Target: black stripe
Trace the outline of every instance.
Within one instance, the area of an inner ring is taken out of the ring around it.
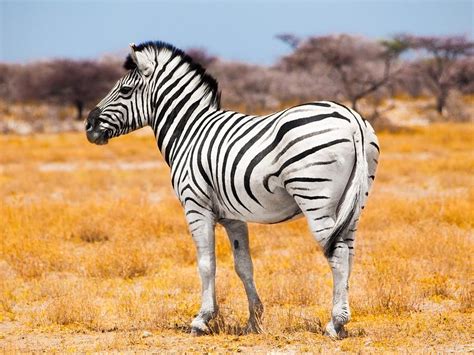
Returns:
[[[204,214],[199,211],[195,210],[190,210],[186,211],[186,214],[187,216],[193,214],[198,214],[204,216]]]
[[[323,208],[325,207],[316,207],[314,208],[305,209],[305,211],[309,212],[313,211],[317,211],[322,209]]]
[[[370,145],[374,146],[376,148],[379,153],[380,153],[380,149],[378,145],[374,142],[371,142]]]
[[[192,202],[198,206],[206,210],[208,209],[200,203],[195,200],[194,198],[190,197],[186,197],[183,202],[184,202],[185,205],[188,201]]]
[[[312,106],[327,107],[331,107],[331,105],[327,103],[323,102],[310,102],[308,103],[303,104],[300,106]]]
[[[299,197],[304,199],[313,200],[325,199],[329,199],[329,197],[325,196],[309,196],[298,194],[294,194],[291,196],[295,197]]]
[[[301,141],[314,136],[329,132],[335,130],[334,128],[329,128],[331,129],[327,129],[320,131],[310,133],[297,138],[288,143],[275,157],[273,160],[273,163],[276,163],[280,157],[286,153],[292,146]]]
[[[181,96],[183,92],[188,86],[190,82],[196,78],[196,73],[194,73],[165,103],[162,109],[160,110],[158,118],[156,120],[158,128],[159,123],[163,120],[165,114],[173,103],[175,102],[177,98]],[[158,146],[161,152],[163,141],[175,118],[171,113],[173,113],[173,109],[170,114],[166,118],[166,120],[160,130],[157,140]],[[179,102],[175,105],[181,107],[185,102],[189,101],[189,99],[194,92],[191,91]],[[180,80],[179,80],[174,83],[174,86],[177,86]],[[182,76],[185,77],[186,75]]]
[[[314,233],[318,233],[324,231],[332,229],[334,227],[328,227],[324,228],[314,231]]]
[[[165,73],[167,66],[173,62],[173,59],[166,63],[157,75],[157,81],[156,79],[157,86],[163,87],[166,83],[170,81],[177,69],[183,65],[184,61],[179,60],[178,64],[169,72],[167,76],[160,80],[161,75]],[[160,95],[158,98],[159,90],[156,90],[153,100],[156,104],[155,109],[159,107],[162,101],[169,93],[175,86],[172,82]],[[179,81],[182,77],[180,77],[175,81]],[[187,74],[185,72],[184,76]]]
[[[284,182],[284,188],[288,184],[296,182],[327,182],[332,181],[332,179],[324,178],[320,178],[302,177],[294,177],[296,178],[291,178],[285,181]]]
[[[284,222],[288,221],[297,216],[301,214],[302,212],[303,211],[299,210],[294,213],[283,219],[276,222],[268,223],[271,224],[275,224]]]
[[[248,128],[239,136],[230,143],[226,150],[223,161],[222,172],[221,177],[222,185],[222,189],[224,192],[226,199],[230,202],[228,191],[226,187],[225,170],[227,163],[228,157],[235,143],[239,141],[242,137],[247,136],[257,125],[262,123],[262,120],[257,120]],[[242,202],[237,194],[235,186],[232,182],[231,187],[234,197],[241,206],[249,212],[251,212]],[[235,174],[234,170],[237,164],[234,160],[232,163],[231,177],[231,181],[234,181],[233,174]],[[268,123],[265,127],[269,127]],[[237,212],[239,211],[234,208]]]
[[[179,171],[183,172],[184,168],[182,165],[189,161],[189,157],[194,154],[197,144],[190,144],[184,145],[184,141],[185,137],[187,136],[188,132],[200,132],[196,138],[196,136],[190,137],[195,142],[199,142],[202,136],[202,133],[208,125],[212,123],[212,119],[213,114],[218,113],[219,115],[219,111],[216,111],[198,120],[192,120],[191,124],[184,136],[180,141],[179,146],[185,145],[184,148],[188,147],[189,149],[181,151],[181,156],[178,155],[178,151],[175,150],[175,154],[172,156],[176,157],[176,161],[174,163],[172,178],[173,185],[174,187],[175,176],[175,172]],[[192,171],[191,179],[196,183],[196,179]],[[207,194],[197,185],[198,189],[202,192],[207,196]],[[192,129],[195,124],[198,124],[198,127],[194,130]],[[177,181],[181,181],[181,176],[179,176]],[[186,154],[183,155],[184,151]]]
[[[203,124],[203,121],[199,119],[204,115],[204,113],[210,112],[208,108],[204,108],[196,114],[193,118],[192,123],[191,121],[183,135],[181,133],[177,138],[175,145],[175,146],[171,155],[170,161],[173,161],[178,153],[178,151],[182,153],[182,149],[183,145],[193,128],[197,125],[199,126]],[[177,130],[179,128],[184,129],[186,125],[184,124],[182,128],[177,126]]]
[[[269,180],[272,176],[279,176],[283,171],[286,168],[292,164],[299,161],[307,156],[326,148],[342,143],[351,142],[351,140],[347,139],[337,139],[317,146],[306,150],[286,161],[282,165],[278,171],[267,176],[264,180],[264,186],[269,192],[269,188],[268,184]]]
[[[356,121],[357,125],[358,125],[361,136],[362,150],[363,155],[365,155],[365,139],[361,124],[360,123],[358,118],[354,115],[353,110],[350,109],[346,106],[342,104],[335,102],[333,102],[333,103],[345,108],[354,118]]]
[[[173,131],[171,136],[168,142],[165,150],[164,155],[165,160],[169,163],[170,161],[170,152],[175,143],[178,139],[183,130],[183,129],[189,118],[199,105],[201,101],[197,100],[197,101],[190,105],[186,112],[180,117],[177,125]],[[172,114],[175,117],[177,117],[179,112],[184,104],[184,102],[182,106],[176,106]]]

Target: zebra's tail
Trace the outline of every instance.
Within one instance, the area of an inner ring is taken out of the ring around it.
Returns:
[[[350,227],[351,223],[360,213],[362,207],[365,202],[367,187],[368,167],[362,140],[362,132],[357,131],[353,135],[354,153],[355,151],[354,163],[352,171],[346,187],[340,200],[336,212],[336,221],[332,232],[326,240],[324,247],[324,253],[327,258],[331,256],[335,248],[336,244],[340,239],[345,231]]]

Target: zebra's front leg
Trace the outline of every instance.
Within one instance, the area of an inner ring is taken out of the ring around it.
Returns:
[[[214,220],[211,218],[206,218],[201,215],[196,219],[192,218],[188,218],[191,234],[196,246],[197,251],[198,267],[201,280],[202,291],[201,306],[199,313],[193,320],[191,324],[191,334],[198,335],[208,334],[210,330],[207,323],[217,315],[218,310],[215,292],[215,278],[216,270]],[[188,216],[196,217],[196,213]]]
[[[247,333],[262,333],[262,326],[261,322],[263,313],[263,305],[258,295],[254,281],[253,274],[253,266],[249,248],[248,229],[246,223],[238,220],[221,220],[220,223],[225,227],[233,252],[235,269],[244,286],[247,295],[249,307],[249,319],[245,331]]]

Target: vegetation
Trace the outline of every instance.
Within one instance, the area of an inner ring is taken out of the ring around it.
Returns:
[[[353,314],[347,339],[335,342],[323,337],[321,325],[327,321],[330,310],[331,276],[324,257],[311,237],[304,220],[272,226],[251,225],[251,244],[255,265],[256,281],[266,308],[263,335],[237,336],[246,319],[246,298],[241,284],[234,272],[231,251],[220,228],[217,237],[218,272],[217,286],[221,315],[213,325],[216,334],[197,339],[189,337],[187,326],[199,307],[199,285],[192,242],[187,232],[182,210],[170,188],[168,169],[159,156],[152,137],[143,131],[114,140],[106,148],[89,145],[82,133],[24,136],[0,135],[0,222],[0,349],[7,351],[90,351],[123,350],[265,351],[277,349],[287,351],[382,351],[467,351],[472,338],[473,286],[471,282],[473,266],[474,190],[472,175],[474,168],[473,126],[466,124],[437,124],[427,127],[380,134],[382,152],[378,174],[372,195],[362,217],[357,238],[357,252],[351,284],[351,303]]]
[[[33,101],[50,103],[60,105],[73,105],[77,111],[75,119],[82,119],[85,106],[91,106],[96,104],[99,98],[103,97],[111,88],[116,80],[123,74],[118,61],[114,60],[103,61],[59,59],[50,61],[39,62],[25,65],[15,65],[0,64],[0,96],[11,102],[29,102]]]
[[[190,48],[187,52],[217,78],[222,92],[223,106],[227,108],[239,108],[248,112],[256,112],[274,110],[288,103],[300,103],[306,101],[330,99],[348,102],[366,117],[374,121],[385,113],[379,109],[383,100],[396,96],[407,96],[411,97],[434,96],[437,102],[431,106],[446,118],[458,119],[467,115],[446,110],[449,94],[456,92],[465,95],[474,94],[473,77],[474,67],[473,42],[466,37],[459,36],[443,37],[421,37],[402,35],[383,40],[377,40],[345,34],[340,35],[316,36],[301,39],[289,34],[277,36],[292,47],[292,52],[281,58],[272,66],[261,66],[223,60],[208,53],[203,48]],[[61,105],[75,105],[77,118],[82,119],[84,109],[89,109],[99,101],[123,73],[122,64],[124,58],[105,57],[98,61],[51,60],[22,65],[0,64],[0,97],[8,103],[45,102]],[[408,51],[415,52],[407,55]]]
[[[449,92],[457,87],[468,87],[473,85],[473,70],[474,42],[468,40],[464,37],[460,36],[441,37],[425,36],[402,35],[397,37],[396,41],[403,44],[408,48],[420,51],[423,57],[414,64],[415,69],[420,72],[423,78],[425,78],[428,90],[436,97],[436,109],[439,114],[443,114],[448,96]]]

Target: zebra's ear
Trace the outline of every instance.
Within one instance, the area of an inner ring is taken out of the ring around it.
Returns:
[[[131,52],[130,54],[133,61],[134,61],[137,66],[139,70],[144,76],[148,76],[153,72],[154,62],[148,58],[146,54],[142,51],[138,51],[137,48],[134,43],[130,43]]]

